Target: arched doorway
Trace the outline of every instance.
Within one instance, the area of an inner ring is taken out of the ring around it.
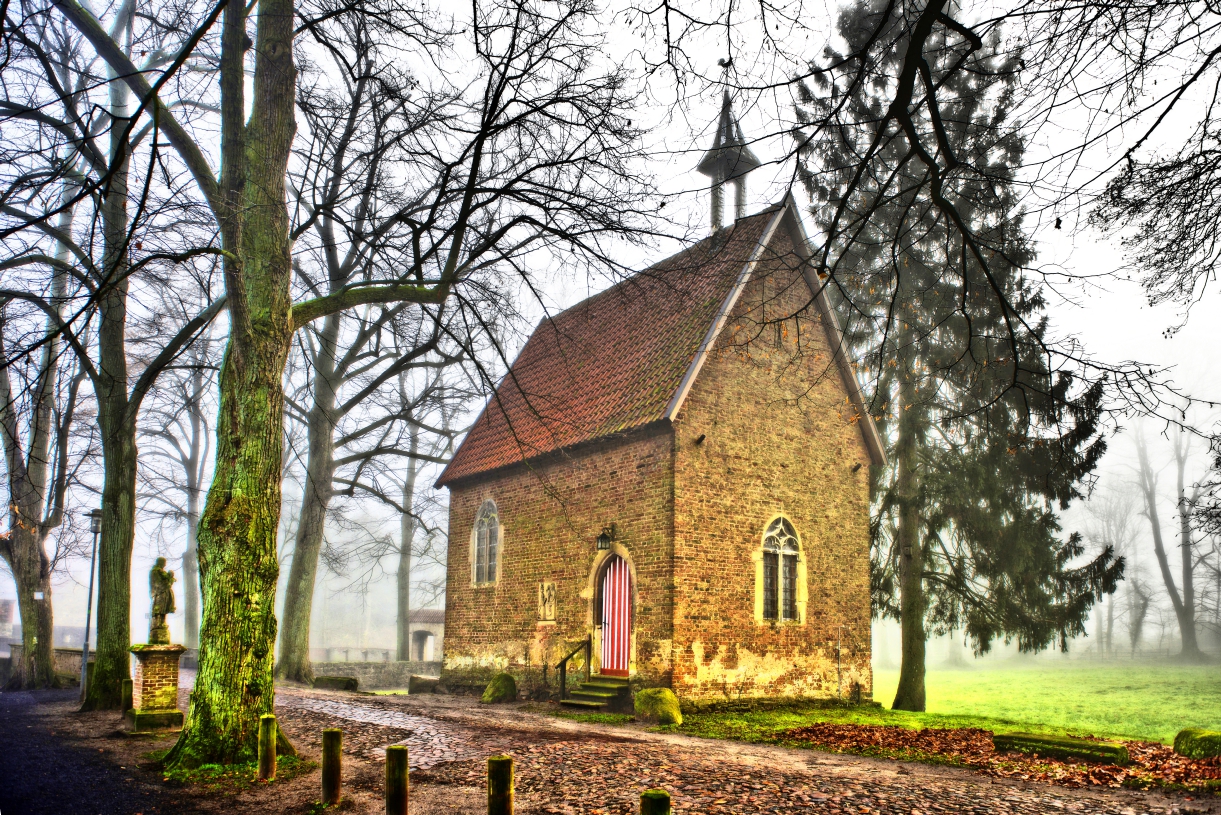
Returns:
[[[633,590],[631,571],[628,563],[616,553],[604,562],[599,588],[599,621],[601,625],[601,647],[600,672],[604,675],[628,677],[631,653]]]

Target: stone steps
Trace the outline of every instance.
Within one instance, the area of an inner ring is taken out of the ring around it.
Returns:
[[[586,681],[568,694],[567,698],[560,703],[567,707],[587,710],[593,712],[629,712],[631,704],[629,683],[626,678],[597,675]]]

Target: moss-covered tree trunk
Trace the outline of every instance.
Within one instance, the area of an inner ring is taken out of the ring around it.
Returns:
[[[127,416],[126,380],[104,375],[113,387],[111,391],[98,393],[99,410],[98,414],[103,453],[102,526],[98,551],[98,583],[96,660],[83,706],[84,710],[120,709],[122,680],[130,678],[130,648],[132,637],[130,614],[131,600],[131,562],[134,540],[136,480],[136,424],[133,417]],[[126,356],[118,355],[124,366]]]
[[[10,563],[17,587],[18,603],[22,626],[22,667],[13,666],[13,671],[24,677],[23,688],[43,688],[54,687],[58,684],[53,662],[53,623],[50,566],[36,535],[14,528],[12,534],[13,551],[19,554]]]
[[[98,366],[94,379],[103,459],[102,526],[98,555],[97,656],[82,709],[118,709],[122,706],[121,682],[130,677],[131,621],[131,560],[135,533],[136,443],[136,416],[128,394],[128,370],[126,352],[126,310],[128,291],[129,224],[128,201],[129,148],[125,134],[131,94],[126,84],[111,72],[109,108],[114,121],[109,150],[111,166],[102,206],[105,281],[99,281],[98,304]],[[132,9],[125,5],[126,20],[116,22],[119,30],[130,29]]]
[[[279,569],[276,546],[281,501],[283,373],[293,331],[290,294],[290,247],[285,178],[294,129],[295,69],[293,59],[294,8],[291,0],[260,0],[255,48],[254,97],[248,122],[244,118],[245,5],[232,3],[225,9],[221,42],[222,160],[221,194],[226,198],[220,229],[226,250],[225,276],[230,316],[230,335],[221,369],[215,469],[198,532],[198,554],[203,602],[198,673],[183,731],[166,760],[170,767],[255,760],[260,715],[274,712],[273,653],[277,624],[273,608]]]
[[[311,684],[314,678],[309,655],[309,638],[318,563],[324,536],[326,516],[333,493],[334,464],[334,435],[336,428],[336,357],[341,315],[337,313],[326,317],[318,337],[318,350],[314,360],[313,403],[308,418],[308,456],[301,511],[285,595],[284,610],[276,677]]]
[[[898,535],[900,592],[901,662],[899,682],[892,708],[898,710],[925,711],[925,679],[926,633],[924,623],[926,604],[923,582],[924,550],[920,527],[918,461],[918,440],[922,413],[912,381],[914,374],[908,369],[900,382],[898,437],[896,448],[897,469],[896,490],[900,504]]]

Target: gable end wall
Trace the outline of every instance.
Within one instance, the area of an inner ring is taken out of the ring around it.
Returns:
[[[805,309],[801,324],[802,352],[796,352],[796,323],[789,319],[782,350],[775,346],[772,326],[760,326],[758,305],[765,302],[767,315],[796,313],[808,302],[809,292],[796,270],[788,232],[779,229],[771,245],[779,256],[761,262],[675,421],[675,547],[674,690],[687,698],[849,695],[855,682],[865,699],[871,695],[870,636],[868,455],[842,380],[833,363],[826,335],[813,309]],[[792,521],[801,538],[805,592],[805,623],[762,623],[756,605],[756,566],[765,525],[781,512]]]

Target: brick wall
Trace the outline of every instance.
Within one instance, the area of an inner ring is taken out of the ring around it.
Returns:
[[[777,347],[775,326],[765,322],[804,311],[810,293],[783,256],[793,246],[781,231],[771,245],[781,253],[769,275],[755,275],[675,421],[675,582],[678,599],[674,638],[674,688],[683,697],[784,695],[827,696],[850,692],[855,681],[866,697],[871,693],[870,642],[868,456],[816,314],[787,320]],[[756,606],[756,578],[764,528],[778,513],[790,518],[800,537],[806,601],[803,622],[763,622]],[[842,667],[837,661],[837,641],[843,646]]]
[[[178,669],[179,652],[161,653],[140,653],[137,657],[133,683],[133,707],[138,710],[158,710],[173,709],[177,707]]]
[[[672,447],[669,426],[656,426],[623,437],[599,441],[568,454],[472,482],[451,485],[449,558],[446,597],[444,681],[463,673],[479,676],[501,669],[530,673],[544,662],[552,666],[593,629],[592,602],[595,567],[607,554],[597,552],[595,540],[604,526],[616,524],[615,551],[625,555],[633,567],[636,586],[634,668],[648,683],[668,683],[670,670],[672,550]],[[495,499],[503,531],[496,584],[472,586],[469,540],[476,513],[487,498]],[[538,621],[538,586],[543,580],[556,583],[556,618],[554,623]]]

